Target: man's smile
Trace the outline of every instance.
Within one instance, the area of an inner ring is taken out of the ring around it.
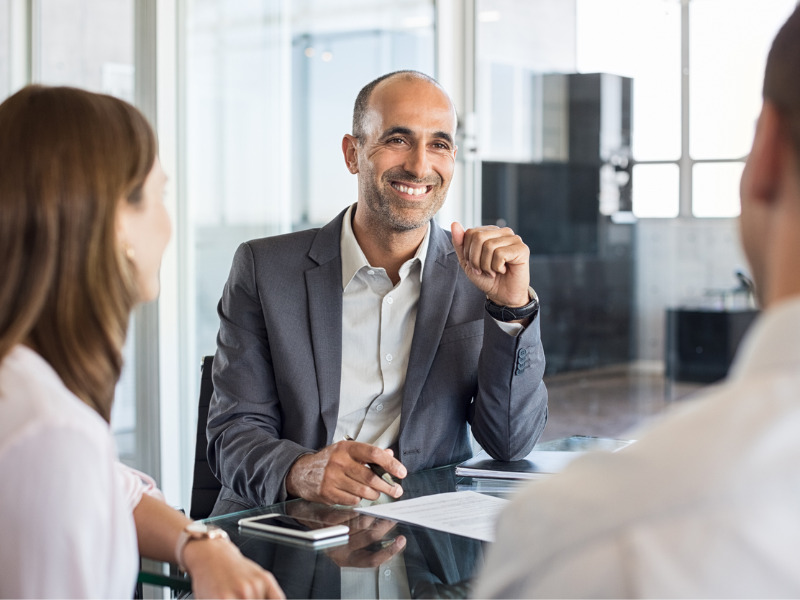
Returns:
[[[391,187],[402,194],[414,197],[424,195],[428,193],[433,189],[433,185],[417,185],[393,181],[391,183]]]

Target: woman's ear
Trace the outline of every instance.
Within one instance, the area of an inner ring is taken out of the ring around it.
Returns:
[[[128,202],[123,198],[119,200],[116,215],[115,231],[116,235],[116,242],[128,259],[133,259],[134,253],[134,249],[128,241],[129,237],[130,215]]]

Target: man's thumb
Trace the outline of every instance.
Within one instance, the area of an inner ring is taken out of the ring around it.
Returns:
[[[453,244],[459,256],[461,256],[465,231],[463,227],[459,222],[456,221],[451,224],[451,231]]]

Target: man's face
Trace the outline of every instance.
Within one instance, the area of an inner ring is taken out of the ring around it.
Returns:
[[[400,232],[412,230],[426,225],[444,203],[455,165],[456,147],[454,141],[456,125],[455,111],[449,99],[436,85],[422,79],[397,76],[380,83],[371,95],[364,125],[364,134],[360,142],[353,141],[356,163],[349,162],[351,171],[358,173],[359,195],[359,211],[368,211],[370,220],[392,231]]]

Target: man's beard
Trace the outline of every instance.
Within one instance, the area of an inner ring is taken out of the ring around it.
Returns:
[[[363,199],[371,211],[375,214],[382,225],[395,232],[404,232],[413,230],[424,226],[432,219],[442,206],[446,198],[447,189],[442,186],[442,178],[436,175],[423,179],[418,179],[401,169],[393,169],[384,173],[381,179],[382,188],[377,184],[371,183],[363,192]],[[391,191],[384,188],[391,188],[391,181],[408,184],[432,186],[435,190],[430,192],[425,200],[418,202],[406,200],[398,197]],[[410,213],[405,213],[406,209],[410,209]]]

